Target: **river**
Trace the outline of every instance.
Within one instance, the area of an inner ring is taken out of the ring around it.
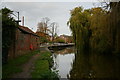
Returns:
[[[109,54],[105,55],[97,54],[93,53],[95,54],[90,53],[92,54],[87,54],[83,53],[75,54],[76,51],[75,51],[74,47],[70,47],[60,50],[55,50],[52,56],[53,56],[54,64],[54,66],[52,68],[53,71],[58,71],[58,73],[61,79],[62,78],[67,78],[68,80],[75,79],[81,79],[85,78],[90,79],[88,78],[103,79],[120,79],[120,58],[113,55],[107,55]]]

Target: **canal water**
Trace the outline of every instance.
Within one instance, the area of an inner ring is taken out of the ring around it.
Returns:
[[[74,47],[68,47],[62,50],[55,51],[52,56],[53,56],[54,64],[55,65],[51,68],[54,70],[59,72],[58,73],[61,79],[62,78],[66,78],[70,76],[70,72],[72,68],[73,61],[74,61],[75,56],[74,52],[75,53]]]
[[[120,57],[114,55],[110,55],[106,54],[107,55],[100,54],[90,53],[92,54],[84,53],[79,53],[75,54],[76,51],[75,51],[74,47],[70,47],[60,50],[55,50],[52,56],[53,56],[54,63],[54,67],[53,65],[52,70],[57,71],[58,71],[58,73],[61,79],[62,78],[66,78],[70,80],[73,79],[81,79],[86,78],[90,79],[88,78],[103,79],[115,79],[120,80]]]

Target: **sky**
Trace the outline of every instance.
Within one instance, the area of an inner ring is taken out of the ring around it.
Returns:
[[[59,24],[58,31],[58,35],[62,35],[63,34],[67,35],[71,35],[71,31],[70,30],[68,25],[67,27],[67,21],[69,20],[70,16],[70,10],[74,9],[76,7],[81,6],[85,9],[87,9],[97,6],[95,5],[100,6],[100,4],[99,3],[91,2],[2,2],[1,6],[2,5],[0,8],[6,7],[14,11],[19,11],[20,13],[20,18],[22,21],[22,17],[23,15],[25,20],[24,25],[24,26],[28,27],[34,31],[35,33],[37,29],[37,26],[38,22],[39,22],[43,19],[41,18],[48,17],[50,20],[49,24],[53,22],[57,22]],[[17,13],[15,12],[13,13],[17,15]],[[13,17],[16,19],[17,19],[17,17]],[[22,24],[21,22],[20,24]]]

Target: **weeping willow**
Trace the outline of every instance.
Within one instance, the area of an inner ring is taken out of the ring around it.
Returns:
[[[90,48],[92,51],[96,51],[100,53],[120,53],[120,21],[120,1],[118,2],[110,2],[109,5],[110,9],[108,10],[106,10],[100,7],[98,7],[90,9],[83,10],[83,8],[81,7],[77,7],[70,11],[71,16],[67,24],[68,24],[72,32],[72,33],[77,50],[77,51],[81,52],[88,51]]]
[[[72,32],[72,33],[74,40],[77,50],[79,50],[81,52],[88,50],[89,44],[89,25],[90,27],[89,19],[90,13],[89,15],[90,11],[88,10],[83,10],[83,8],[81,7],[76,7],[75,9],[71,10],[71,16],[67,24],[68,24]]]
[[[108,24],[109,30],[110,35],[109,33],[109,39],[111,47],[112,47],[112,51],[115,53],[120,53],[120,1],[118,2],[110,2],[110,7],[109,20],[109,24],[108,22],[109,26]]]

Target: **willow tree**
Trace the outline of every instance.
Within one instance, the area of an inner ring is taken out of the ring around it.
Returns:
[[[110,2],[110,8],[109,19],[108,17],[109,21],[109,32],[110,36],[109,34],[109,39],[111,43],[110,42],[113,52],[118,53],[120,53],[120,30],[119,32],[120,28],[120,1],[118,2]]]
[[[73,9],[73,11],[72,9],[70,13],[71,15],[71,16],[68,22],[67,23],[69,26],[72,32],[74,40],[77,50],[78,51],[82,51],[80,52],[87,51],[89,48],[89,35],[90,37],[89,32],[90,32],[89,29],[90,24],[89,21],[90,14],[90,10],[83,10],[83,8],[81,7],[77,7]]]
[[[119,53],[120,51],[120,31],[119,33],[120,27],[119,28],[120,22],[120,2],[110,2],[110,9],[107,11],[101,8],[102,7],[92,8],[91,11],[92,14],[91,19],[91,23],[90,21],[91,25],[90,28],[92,31],[92,35],[90,39],[91,39],[90,42],[91,40],[91,45],[92,49],[93,49],[98,52],[103,53]]]
[[[102,53],[105,52],[110,51],[107,49],[110,49],[109,45],[110,46],[108,39],[109,41],[108,37],[109,33],[107,23],[108,25],[108,18],[107,20],[108,16],[108,12],[107,11],[102,9],[101,7],[96,7],[98,8],[92,8],[91,11],[91,15],[92,13],[90,23],[91,23],[90,28],[92,30],[92,34],[90,39],[92,50],[94,50]]]

